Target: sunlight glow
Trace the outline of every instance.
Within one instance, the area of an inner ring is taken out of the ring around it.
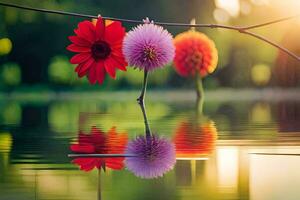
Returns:
[[[300,181],[299,164],[300,166],[300,157],[298,156],[261,155],[252,155],[250,158],[250,193],[251,199],[277,200],[282,199],[300,199],[299,187]],[[285,150],[289,147],[284,147]],[[291,152],[294,153],[293,149]]]
[[[237,17],[239,15],[240,11],[240,4],[239,0],[215,0],[216,7],[219,8],[223,9],[228,12],[230,16],[235,17]]]
[[[252,3],[256,5],[268,5],[270,3],[269,0],[251,0]]]
[[[218,179],[218,183],[221,190],[224,190],[229,192],[233,192],[237,191],[238,181],[238,174],[239,170],[238,165],[238,149],[239,148],[227,146],[229,147],[218,147],[217,152],[217,159]]]
[[[288,16],[296,14],[299,14],[300,2],[299,0],[271,0],[251,0],[252,4],[253,4],[257,6],[267,6],[273,8],[274,8],[281,14],[288,15]]]
[[[230,17],[228,13],[224,10],[222,9],[218,9],[218,8],[214,10],[213,15],[216,21],[220,23],[225,23],[229,21]]]

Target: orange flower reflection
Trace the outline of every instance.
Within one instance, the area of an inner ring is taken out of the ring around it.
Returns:
[[[176,157],[179,158],[186,159],[190,158],[194,159],[206,156],[212,153],[217,139],[217,131],[215,125],[213,121],[210,121],[200,125],[187,122],[182,122],[175,132],[174,142],[176,147]]]
[[[117,134],[116,127],[112,127],[106,134],[99,129],[93,126],[90,134],[85,134],[80,131],[78,138],[78,143],[70,145],[71,150],[76,153],[99,154],[124,154],[125,148],[127,144],[128,138],[127,133]],[[95,168],[99,168],[98,169],[107,167],[116,170],[121,170],[124,166],[124,158],[92,158],[94,157],[86,158],[77,158],[72,161],[74,164],[79,165],[81,170],[85,171],[89,171]]]

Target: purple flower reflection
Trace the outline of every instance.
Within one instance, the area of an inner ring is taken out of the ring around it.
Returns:
[[[126,150],[126,154],[134,154],[138,156],[134,157],[127,157],[125,160],[125,164],[128,170],[132,171],[136,176],[147,179],[155,178],[160,177],[174,167],[176,160],[175,146],[168,140],[164,138],[161,138],[157,135],[153,135],[151,136],[139,136],[135,139],[129,142]]]

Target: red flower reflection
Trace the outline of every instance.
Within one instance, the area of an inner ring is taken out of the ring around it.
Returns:
[[[78,139],[78,143],[70,146],[71,150],[76,153],[85,153],[89,154],[93,153],[102,154],[123,154],[125,150],[127,144],[128,138],[126,133],[118,134],[115,127],[112,127],[106,134],[101,131],[95,127],[92,127],[91,134],[80,133]],[[99,168],[98,169],[107,167],[116,170],[121,170],[124,166],[124,158],[77,158],[72,161],[75,164],[79,165],[81,170],[85,171],[89,171],[95,168]]]
[[[217,131],[214,122],[210,121],[201,125],[197,125],[187,122],[185,122],[181,123],[175,133],[174,141],[176,148],[176,157],[179,158],[192,158],[201,157],[209,154],[213,151],[217,137]]]
[[[122,51],[122,44],[125,34],[125,29],[120,22],[116,21],[105,21],[100,17],[93,22],[87,20],[79,23],[78,28],[74,30],[76,36],[70,36],[69,40],[73,43],[67,47],[68,50],[77,53],[79,53],[71,58],[70,62],[73,64],[78,64],[75,70],[78,74],[79,78],[87,75],[90,83],[94,84],[98,81],[99,85],[103,83],[106,73],[113,78],[117,77],[116,76],[116,68],[125,71],[127,64],[124,58]]]

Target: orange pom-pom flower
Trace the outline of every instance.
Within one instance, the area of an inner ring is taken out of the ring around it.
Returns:
[[[184,77],[194,76],[199,72],[200,77],[204,77],[209,74],[213,72],[216,68],[218,60],[218,54],[214,42],[210,39],[204,34],[194,30],[190,30],[180,34],[175,37],[174,41],[175,49],[176,47],[174,62],[174,66],[178,74]]]

